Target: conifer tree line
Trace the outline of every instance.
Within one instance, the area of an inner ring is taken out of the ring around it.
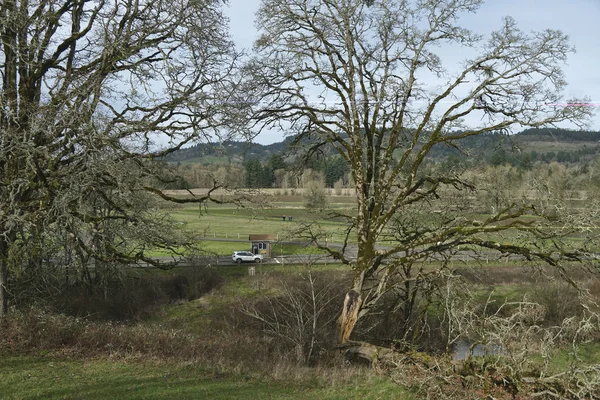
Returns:
[[[201,162],[207,153],[212,154],[215,145],[199,145],[181,152],[177,152],[166,158],[167,162],[176,167],[181,179],[168,187],[178,189],[211,187],[215,179],[223,184],[233,188],[302,188],[304,183],[313,180],[321,181],[326,188],[352,188],[349,166],[340,155],[322,153],[314,156],[300,163],[292,156],[293,152],[282,144],[276,148],[281,148],[281,154],[272,154],[271,146],[255,145],[251,155],[240,153],[223,151],[217,161]],[[444,147],[433,149],[426,162],[433,167],[450,170],[459,166],[463,169],[484,169],[488,166],[510,166],[522,172],[547,167],[553,163],[563,164],[576,175],[586,174],[595,168],[597,156],[600,152],[600,143],[595,139],[600,136],[600,132],[575,131],[560,129],[524,130],[513,136],[496,134],[472,138],[460,142],[460,148]],[[549,149],[539,149],[540,142]],[[185,163],[191,158],[195,162]]]

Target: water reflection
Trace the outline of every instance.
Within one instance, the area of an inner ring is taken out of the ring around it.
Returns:
[[[475,341],[467,340],[462,340],[457,342],[453,347],[452,357],[454,361],[464,360],[470,356],[468,355],[477,356],[483,356],[496,355],[505,353],[503,347],[499,345],[495,344],[476,344],[473,348],[471,353],[471,348]]]

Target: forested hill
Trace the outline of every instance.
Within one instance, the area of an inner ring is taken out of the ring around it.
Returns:
[[[587,162],[600,153],[600,132],[594,131],[577,131],[552,128],[545,128],[541,129],[528,129],[513,135],[498,133],[493,133],[467,137],[456,143],[460,149],[450,146],[435,146],[429,154],[434,159],[467,159],[484,162],[495,165],[507,163],[518,166],[526,166],[536,161],[547,162],[574,163]]]
[[[495,164],[505,163],[518,164],[525,162],[543,161],[574,162],[586,161],[600,153],[600,131],[579,131],[550,128],[540,128],[538,129],[528,129],[513,135],[508,135],[500,133],[479,135],[465,138],[456,143],[460,149],[450,146],[437,146],[432,149],[430,156],[435,159],[460,158],[471,158]],[[167,158],[168,162],[187,164],[210,164],[216,162],[243,162],[248,159],[268,160],[274,155],[283,155],[290,153],[289,146],[294,140],[294,136],[290,136],[281,142],[265,145],[255,143],[236,141],[227,141],[220,143],[199,144],[178,151]]]
[[[189,164],[211,162],[215,157],[228,159],[231,161],[242,161],[249,158],[264,160],[268,159],[274,154],[282,154],[293,140],[293,137],[288,137],[283,141],[267,145],[263,145],[256,143],[241,141],[225,141],[221,143],[202,143],[183,149],[179,150],[167,157],[167,161],[172,162],[185,162]]]
[[[516,135],[516,136],[529,141],[546,141],[550,140],[568,142],[600,142],[600,131],[586,131],[564,130],[551,128],[535,129],[531,128],[523,131]]]

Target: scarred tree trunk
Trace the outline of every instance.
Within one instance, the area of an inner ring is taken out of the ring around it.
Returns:
[[[349,165],[356,193],[357,212],[340,213],[348,222],[343,250],[323,249],[352,268],[354,279],[346,295],[339,320],[339,341],[349,343],[358,320],[368,313],[397,284],[410,281],[403,298],[398,299],[406,321],[411,321],[417,294],[430,291],[429,281],[416,281],[396,268],[445,255],[466,245],[508,253],[534,255],[555,265],[556,261],[539,250],[535,243],[537,232],[529,229],[533,222],[517,219],[528,212],[526,207],[517,207],[481,220],[473,220],[447,210],[442,220],[425,218],[431,204],[449,191],[470,191],[475,188],[454,171],[428,167],[427,156],[434,147],[450,145],[457,148],[461,139],[521,127],[541,127],[564,121],[571,121],[579,125],[591,116],[591,107],[536,107],[531,104],[563,103],[562,65],[571,47],[565,34],[555,30],[524,34],[510,17],[487,39],[459,25],[460,15],[475,12],[483,2],[473,0],[376,2],[360,0],[316,0],[300,1],[264,0],[257,16],[261,33],[255,45],[257,55],[247,69],[247,88],[256,93],[253,117],[257,127],[268,129],[290,123],[298,129],[294,143],[308,149],[303,156],[305,161],[315,156],[320,146],[331,146]],[[476,54],[464,62],[463,68],[452,72],[444,70],[447,61],[437,50],[440,46],[469,43]],[[480,236],[524,225],[531,234],[531,247],[483,240]],[[421,83],[421,74],[432,72],[443,78],[435,89]],[[358,246],[357,260],[350,259],[343,251],[355,240]],[[324,101],[308,101],[317,86],[325,94]],[[384,238],[389,245],[377,252],[375,244]],[[465,123],[473,117],[482,122]]]
[[[340,344],[346,343],[350,338],[359,319],[364,313],[363,308],[366,300],[363,296],[363,286],[372,262],[374,247],[374,243],[371,241],[364,242],[359,239],[358,256],[354,268],[354,277],[351,288],[346,294],[343,304],[341,313],[338,321],[339,325],[339,337],[338,339]]]
[[[365,180],[364,171],[358,167],[363,154],[359,153],[352,161],[356,166],[353,172],[357,190],[357,206],[358,210],[357,221],[357,258],[353,266],[354,276],[352,287],[346,294],[343,305],[341,314],[339,318],[339,343],[342,344],[348,342],[359,318],[365,300],[362,295],[363,291],[363,285],[368,271],[372,265],[373,259],[375,255],[375,233],[373,227],[372,220],[373,208],[370,203],[372,199],[372,186],[367,183],[371,178],[371,169],[367,168],[367,177]]]
[[[344,300],[342,312],[339,319],[340,330],[339,333],[339,343],[341,344],[345,343],[349,340],[358,319],[358,314],[362,304],[362,297],[359,291],[352,289],[346,295]]]

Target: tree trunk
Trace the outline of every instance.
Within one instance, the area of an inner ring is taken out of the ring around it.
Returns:
[[[364,300],[361,294],[365,276],[364,269],[357,269],[352,288],[346,295],[345,297],[341,314],[339,318],[339,335],[338,340],[340,344],[344,344],[349,340],[352,333],[358,320],[362,305]]]
[[[352,333],[358,320],[361,309],[364,299],[362,295],[363,284],[365,279],[366,273],[373,261],[374,251],[375,248],[373,240],[369,240],[370,234],[369,227],[364,220],[364,214],[360,210],[364,210],[364,202],[359,201],[359,214],[362,215],[359,227],[357,259],[354,268],[355,273],[352,287],[346,294],[343,305],[341,314],[339,318],[339,335],[338,340],[339,344],[344,344],[349,340]]]
[[[356,362],[358,359],[368,363],[372,368],[377,369],[383,364],[387,364],[393,362],[395,357],[397,354],[394,349],[373,345],[369,343],[361,342],[349,341],[344,344],[338,346],[339,350],[344,350],[344,356],[347,362]]]
[[[359,292],[353,289],[346,294],[341,315],[339,319],[340,330],[338,339],[340,344],[346,343],[349,339],[358,319],[358,315],[363,300]]]
[[[8,312],[8,293],[6,288],[8,281],[8,244],[6,240],[0,240],[0,319],[4,318]]]

